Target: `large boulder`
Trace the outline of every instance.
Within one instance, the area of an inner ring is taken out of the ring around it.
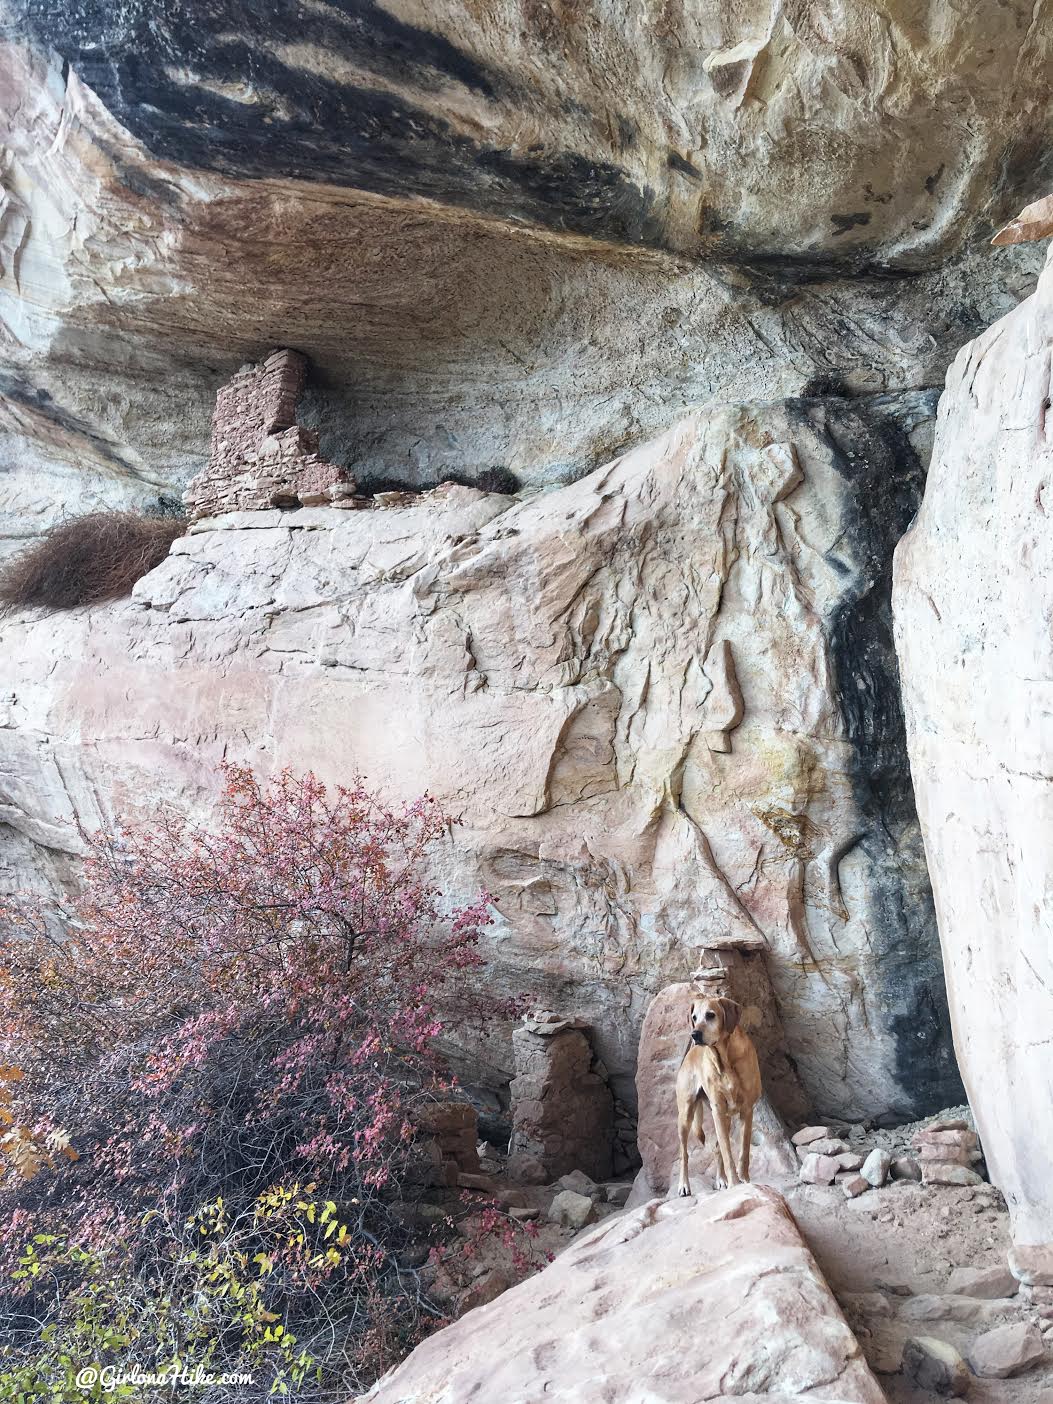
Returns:
[[[583,1404],[587,1401],[643,1399],[669,1404],[737,1397],[838,1399],[846,1404],[884,1404],[884,1397],[780,1195],[768,1189],[746,1185],[702,1200],[655,1201],[604,1223],[578,1239],[539,1274],[429,1338],[364,1396],[361,1404],[506,1404],[509,1400]]]
[[[990,1174],[1007,1198],[1016,1238],[1027,1245],[1053,1240],[1053,1180],[1048,1167],[1053,1137],[1053,1021],[1053,707],[1053,536],[1047,522],[1053,507],[1053,418],[1050,407],[1050,345],[1053,340],[1053,269],[1048,265],[1033,295],[957,356],[940,405],[936,447],[921,511],[896,553],[895,614],[913,773],[939,920],[957,1051]]]
[[[392,798],[430,791],[458,818],[435,873],[451,899],[492,892],[498,918],[488,934],[493,987],[581,1017],[618,1099],[632,1108],[639,1031],[652,995],[693,968],[701,946],[763,960],[782,1027],[782,1075],[769,1059],[767,1075],[790,1086],[787,1050],[816,1112],[828,1118],[907,1117],[961,1101],[949,1040],[934,917],[906,767],[888,601],[891,545],[917,505],[922,470],[902,434],[865,408],[789,402],[695,413],[666,434],[574,484],[524,501],[452,487],[391,510],[248,512],[197,522],[160,568],[139,582],[133,600],[57,617],[25,614],[0,620],[0,647],[9,663],[0,718],[0,781],[12,885],[62,886],[79,843],[77,828],[150,813],[161,801],[207,817],[224,756],[264,771],[287,765],[339,783],[358,773]],[[512,1073],[510,1029],[497,1027],[488,1040],[462,1039],[469,1079],[506,1084]],[[742,720],[731,729],[726,700],[732,666],[742,695]]]

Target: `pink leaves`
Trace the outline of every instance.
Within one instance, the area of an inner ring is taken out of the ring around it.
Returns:
[[[358,782],[332,790],[312,775],[280,774],[261,782],[247,769],[227,766],[222,799],[207,829],[163,811],[152,824],[90,837],[84,897],[75,904],[65,932],[56,934],[48,913],[23,909],[0,935],[0,1061],[13,1044],[26,1075],[23,1094],[34,1119],[51,1119],[90,1148],[65,1192],[81,1238],[99,1245],[136,1232],[146,1209],[178,1220],[219,1192],[233,1204],[306,1173],[357,1227],[342,1271],[377,1308],[365,1336],[391,1314],[394,1288],[378,1285],[387,1257],[382,1233],[399,1234],[391,1208],[423,1157],[414,1128],[415,1106],[449,1093],[454,1081],[435,1045],[447,1025],[505,1016],[512,1006],[489,997],[481,976],[480,935],[494,920],[487,894],[450,911],[432,877],[451,823],[431,796],[389,807]],[[485,1211],[484,1230],[512,1246],[515,1229],[494,1209]]]

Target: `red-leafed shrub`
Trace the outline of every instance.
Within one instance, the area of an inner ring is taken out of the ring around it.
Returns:
[[[49,1293],[34,1310],[56,1298],[53,1281],[89,1271],[135,1301],[185,1301],[189,1315],[140,1336],[144,1349],[220,1354],[248,1350],[241,1339],[202,1334],[201,1302],[211,1299],[185,1225],[208,1213],[208,1272],[233,1275],[224,1297],[249,1292],[261,1331],[296,1340],[310,1363],[345,1390],[360,1387],[412,1345],[439,1316],[417,1272],[399,1265],[406,1240],[406,1200],[420,1179],[413,1128],[414,1106],[449,1091],[451,1080],[434,1044],[450,1008],[460,1022],[511,1012],[480,1000],[478,936],[490,919],[487,899],[449,911],[427,877],[429,851],[449,822],[430,798],[392,810],[359,785],[330,794],[316,778],[283,774],[263,786],[247,770],[228,766],[224,799],[212,829],[196,828],[175,817],[88,840],[84,896],[65,913],[60,931],[45,914],[8,910],[0,941],[0,1062],[19,1067],[17,1115],[42,1147],[72,1145],[77,1156],[53,1157],[26,1183],[9,1183],[0,1209],[11,1262],[25,1248],[28,1228],[47,1235]],[[32,1293],[43,1267],[24,1260],[20,1291]],[[262,1287],[251,1263],[267,1265]],[[8,1342],[21,1360],[28,1342]]]

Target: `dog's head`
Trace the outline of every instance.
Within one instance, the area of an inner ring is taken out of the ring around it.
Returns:
[[[697,1044],[708,1046],[718,1043],[732,1033],[740,1022],[741,1008],[735,1001],[725,997],[698,996],[692,1001],[690,1013],[692,1041]]]

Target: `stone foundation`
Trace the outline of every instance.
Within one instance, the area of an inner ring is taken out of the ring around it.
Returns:
[[[296,407],[307,380],[307,359],[293,350],[274,351],[260,365],[244,367],[217,395],[207,469],[191,479],[183,498],[192,521],[233,511],[320,505],[338,505],[353,500],[355,485],[346,469],[320,458],[318,434],[295,423]]]
[[[431,1182],[436,1185],[455,1186],[461,1173],[479,1173],[480,1165],[477,1149],[478,1135],[477,1114],[474,1107],[462,1102],[441,1102],[418,1111],[415,1118],[418,1129],[427,1140],[429,1153],[434,1170]]]

